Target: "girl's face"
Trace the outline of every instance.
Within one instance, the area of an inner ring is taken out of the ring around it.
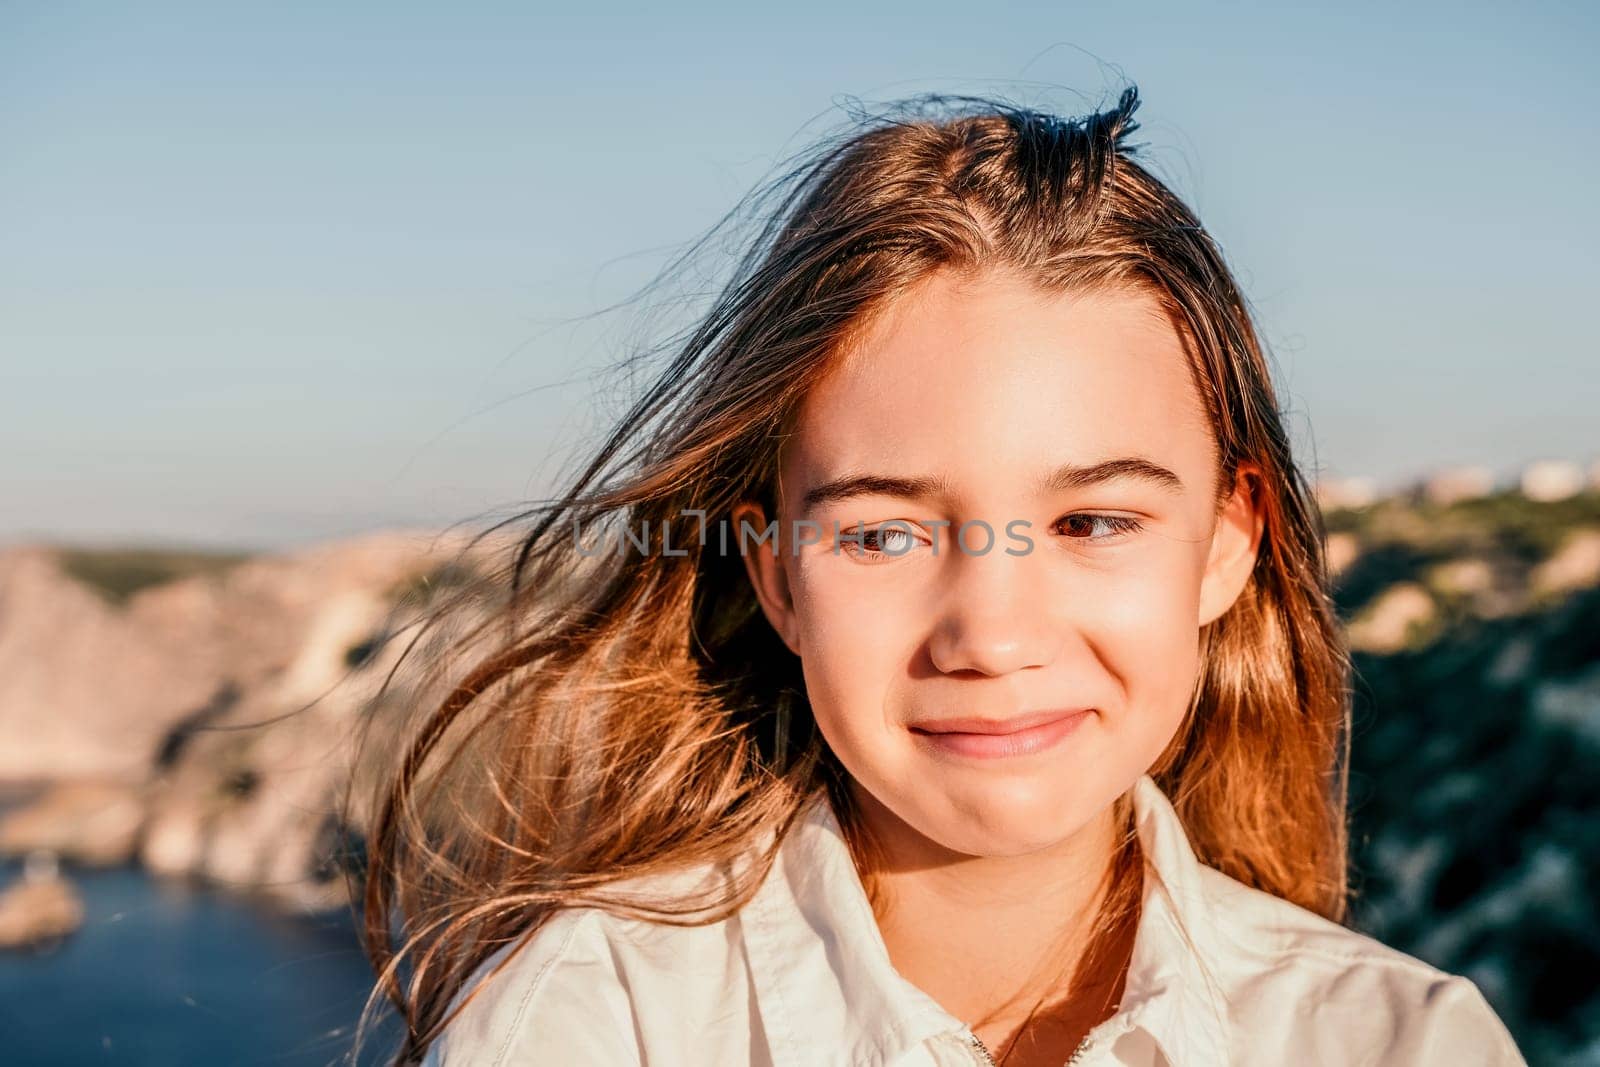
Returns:
[[[1178,334],[1150,295],[1139,292],[1048,294],[1009,272],[966,279],[943,271],[897,301],[808,397],[780,457],[778,548],[747,546],[746,563],[768,619],[801,660],[810,701],[822,735],[856,783],[901,825],[964,855],[1022,855],[1063,842],[1101,813],[1157,760],[1187,712],[1198,670],[1198,630],[1233,603],[1253,566],[1262,523],[1246,479],[1220,513],[1215,509],[1215,448]],[[759,529],[770,519],[751,506],[734,513]]]

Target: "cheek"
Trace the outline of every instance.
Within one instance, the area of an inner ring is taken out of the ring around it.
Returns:
[[[791,586],[802,651],[802,666],[812,710],[826,739],[848,765],[853,751],[881,754],[894,721],[895,693],[905,678],[922,631],[915,624],[919,616],[918,600],[877,576],[852,575],[847,568],[858,565],[829,558],[812,562],[803,558],[791,569]]]
[[[1190,546],[1175,542],[1144,555],[1136,565],[1122,568],[1107,578],[1083,623],[1084,633],[1122,685],[1126,709],[1116,729],[1144,738],[1158,750],[1179,724],[1188,706],[1198,665],[1198,633],[1200,564]]]

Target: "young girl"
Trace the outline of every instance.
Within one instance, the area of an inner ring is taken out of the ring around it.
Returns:
[[[819,146],[785,184],[757,242],[661,376],[564,496],[542,514],[507,574],[510,602],[477,636],[494,643],[418,734],[372,828],[367,946],[408,1031],[397,1062],[457,1065],[926,1065],[1521,1064],[1509,1034],[1474,985],[1345,928],[1347,657],[1329,597],[1319,513],[1293,457],[1251,315],[1216,246],[1184,203],[1134,159],[1135,89],[1109,110],[1076,121],[984,101],[940,99]]]

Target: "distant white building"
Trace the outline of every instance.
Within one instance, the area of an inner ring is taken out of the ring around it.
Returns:
[[[1376,485],[1372,479],[1367,477],[1338,478],[1320,479],[1316,482],[1315,495],[1319,506],[1325,510],[1363,507],[1372,503],[1377,497]]]
[[[1428,501],[1440,505],[1447,505],[1458,501],[1480,498],[1491,493],[1495,486],[1495,476],[1490,468],[1479,465],[1448,468],[1427,476],[1422,486],[1423,494]]]
[[[1548,502],[1566,499],[1583,491],[1586,479],[1584,470],[1575,462],[1551,459],[1535,461],[1524,468],[1520,480],[1522,494],[1531,500]]]

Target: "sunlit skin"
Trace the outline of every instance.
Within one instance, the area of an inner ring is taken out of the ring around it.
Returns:
[[[895,968],[973,1028],[991,1049],[1005,1048],[1041,995],[1055,1005],[1037,1016],[1007,1064],[1060,1063],[1102,1013],[1089,994],[1116,996],[1115,973],[1097,990],[1066,990],[1064,983],[1115,839],[1110,807],[1155,761],[1184,720],[1199,668],[1199,629],[1228,610],[1248,580],[1263,522],[1248,466],[1220,510],[1216,503],[1215,447],[1179,335],[1152,296],[1138,290],[1045,292],[1017,274],[940,272],[897,300],[808,396],[780,453],[779,543],[746,551],[747,568],[768,621],[800,660],[817,726],[846,769],[870,830],[889,858],[881,877],[893,906],[878,918]],[[1092,709],[1067,735],[1042,751],[982,759],[940,749],[910,727],[960,715],[1002,720],[1043,709]],[[1121,476],[1083,484],[1062,467],[1090,468],[1111,460],[1138,460]],[[816,498],[822,488],[862,475],[905,481]],[[802,545],[792,535],[797,519],[821,524],[820,543]],[[993,528],[993,547],[976,527],[958,548],[955,530],[973,519]],[[846,532],[863,527],[866,544],[833,539],[834,522]],[[734,516],[762,527],[769,517],[746,504]],[[872,532],[890,519],[906,532]]]

